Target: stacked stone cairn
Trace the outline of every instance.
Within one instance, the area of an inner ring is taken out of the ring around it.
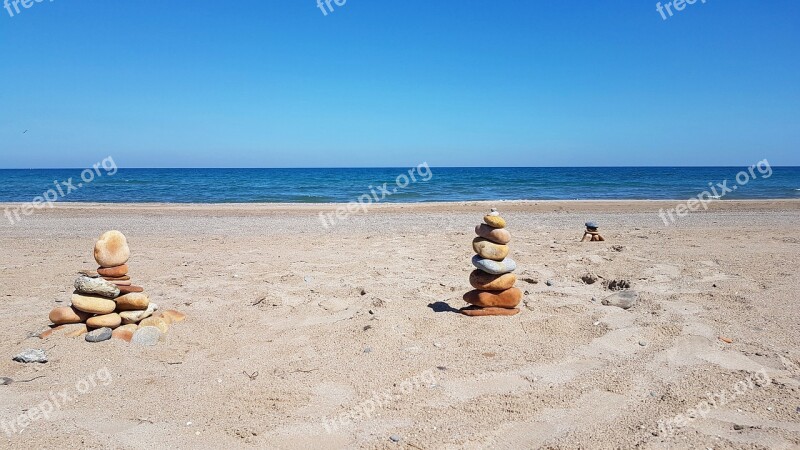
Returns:
[[[514,287],[516,277],[512,272],[517,268],[514,259],[508,258],[509,250],[508,244],[512,238],[510,234],[505,228],[507,223],[493,207],[490,213],[484,217],[484,223],[477,225],[475,231],[478,237],[473,240],[473,249],[476,254],[472,259],[472,264],[477,268],[470,274],[470,283],[475,289],[466,293],[462,298],[472,305],[460,310],[463,314],[470,316],[510,316],[519,313],[518,306],[522,298],[522,293],[519,289]]]
[[[585,223],[586,229],[583,236],[581,242],[602,241],[606,241],[600,234],[598,230],[599,226],[596,222],[590,221]]]
[[[50,329],[41,334],[40,338],[45,338],[61,330],[69,337],[85,336],[86,342],[101,342],[114,338],[143,345],[154,345],[163,338],[172,323],[183,321],[186,315],[174,310],[158,311],[158,305],[150,301],[143,288],[132,284],[127,263],[130,256],[130,250],[126,238],[121,232],[113,230],[103,234],[96,243],[94,249],[94,257],[99,266],[96,270],[81,270],[74,284],[75,290],[71,298],[71,305],[53,309],[48,316],[53,324]]]

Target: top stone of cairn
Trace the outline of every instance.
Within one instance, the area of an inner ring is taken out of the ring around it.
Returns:
[[[484,222],[491,227],[496,228],[505,228],[506,224],[505,220],[501,217],[496,208],[492,208],[490,213],[484,217]]]
[[[126,263],[130,256],[130,250],[125,236],[119,231],[114,230],[103,233],[97,241],[94,248],[94,257],[99,266],[106,268],[120,266]]]

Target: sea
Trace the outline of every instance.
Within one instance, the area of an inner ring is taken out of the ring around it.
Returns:
[[[0,202],[33,202],[40,196],[46,201],[124,203],[133,202],[202,203],[334,203],[356,201],[370,196],[373,202],[451,202],[493,200],[645,200],[667,199],[685,200],[707,191],[709,196],[723,200],[746,199],[800,199],[800,167],[690,167],[539,167],[483,168],[432,167],[422,165],[408,168],[320,168],[200,169],[193,168],[161,169],[125,168],[0,170]]]

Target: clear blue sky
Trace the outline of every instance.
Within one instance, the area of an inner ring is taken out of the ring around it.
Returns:
[[[350,0],[324,17],[314,0],[164,1],[46,0],[12,16],[0,9],[0,80],[0,168],[85,167],[111,154],[121,167],[333,167],[409,166],[425,161],[434,166],[734,165],[747,165],[767,157],[773,165],[800,165],[800,3],[796,0],[700,0],[664,21],[652,1],[550,1]]]

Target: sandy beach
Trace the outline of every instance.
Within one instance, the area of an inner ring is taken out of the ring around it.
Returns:
[[[335,211],[337,205],[257,204],[252,205],[64,204],[36,212],[15,225],[0,224],[0,376],[14,381],[0,387],[0,448],[413,448],[420,449],[627,448],[800,449],[800,311],[797,307],[800,257],[800,201],[719,201],[666,227],[658,214],[659,208],[674,208],[677,202],[486,202],[377,205],[325,229],[318,214]],[[187,321],[173,326],[164,343],[146,349],[117,340],[94,344],[58,335],[38,339],[52,307],[68,305],[77,270],[96,267],[91,252],[95,239],[110,228],[124,232],[131,246],[130,275],[162,307],[186,312]],[[469,286],[474,228],[492,205],[500,209],[513,236],[510,255],[518,262],[518,285],[526,294],[518,316],[472,318],[456,313]],[[64,390],[70,392],[46,418],[33,419],[19,434],[1,428]],[[628,310],[602,304],[612,280],[626,280],[641,298]],[[35,365],[13,362],[10,357],[27,348],[45,348],[50,362]],[[598,220],[606,242],[580,243],[585,220]]]

